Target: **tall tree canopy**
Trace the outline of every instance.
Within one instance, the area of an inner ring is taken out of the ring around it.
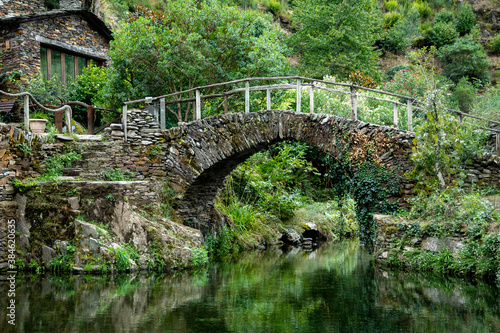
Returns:
[[[378,38],[381,30],[381,22],[376,0],[294,0],[293,20],[299,27],[297,33],[290,37],[291,45],[300,57],[300,67],[302,73],[319,78],[327,74],[347,77],[350,72],[358,69],[366,73],[373,73],[376,69],[376,61],[378,56],[373,45]]]
[[[125,100],[172,93],[207,84],[254,76],[279,75],[286,74],[288,66],[285,56],[286,48],[281,41],[283,37],[272,25],[272,21],[254,12],[240,11],[235,7],[228,7],[220,4],[216,1],[198,2],[194,0],[169,2],[164,12],[157,12],[147,9],[137,9],[114,35],[115,39],[111,44],[110,56],[112,61],[109,77],[116,105]]]

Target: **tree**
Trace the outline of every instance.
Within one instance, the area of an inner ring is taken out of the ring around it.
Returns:
[[[489,66],[489,62],[486,58],[486,55],[481,44],[478,43],[467,37],[459,38],[455,43],[441,47],[438,52],[438,57],[444,75],[457,84],[462,77],[468,76],[470,79],[475,78],[486,82],[489,78],[489,74],[488,70]]]
[[[437,78],[434,57],[435,48],[431,47],[429,51],[424,48],[411,55],[416,62],[415,72],[426,80],[427,87],[423,100],[424,104],[422,108],[425,116],[424,120],[416,129],[412,158],[415,163],[415,167],[411,174],[417,181],[417,189],[428,191],[438,190],[443,191],[450,184],[449,180],[453,179],[460,186],[465,176],[464,167],[470,160],[473,155],[481,153],[487,136],[481,132],[477,132],[472,125],[460,121],[446,110],[445,97],[447,93],[447,87],[440,84]]]
[[[226,7],[215,1],[200,2],[193,0],[168,2],[164,13],[138,7],[135,13],[129,15],[129,20],[118,29],[111,44],[110,56],[112,61],[112,66],[109,71],[110,88],[109,95],[115,105],[127,100],[177,92],[198,86],[253,76],[282,75],[287,73],[286,49],[281,42],[282,37],[270,22],[255,12],[241,11],[234,7]],[[176,110],[170,109],[178,121],[186,121],[188,115],[179,105]],[[216,90],[204,90],[205,94]]]
[[[380,14],[377,8],[377,1],[373,0],[298,0],[294,2],[293,20],[300,29],[290,37],[290,45],[300,57],[300,68],[306,75],[321,78],[326,75],[336,75],[348,78],[349,73],[358,69],[372,76],[378,67],[376,62],[378,55],[373,46],[378,37],[381,30],[381,21]]]

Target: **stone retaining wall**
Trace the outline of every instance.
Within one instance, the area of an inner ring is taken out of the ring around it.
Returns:
[[[163,136],[159,128],[158,122],[155,119],[148,111],[137,109],[128,110],[127,119],[127,139],[131,146],[146,146],[155,144],[162,142],[161,137]],[[104,132],[107,137],[114,141],[118,141],[123,143],[124,135],[122,124],[112,124],[110,127],[106,128]]]

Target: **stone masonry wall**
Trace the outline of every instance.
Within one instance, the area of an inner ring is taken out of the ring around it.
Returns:
[[[161,142],[162,133],[160,132],[158,123],[148,111],[137,109],[131,109],[127,115],[127,139],[131,146],[145,146],[155,144]],[[104,135],[114,141],[123,142],[124,138],[124,133],[122,128],[122,124],[113,124],[104,130]]]
[[[0,67],[5,72],[10,72],[14,70],[21,70],[28,78],[40,73],[40,42],[36,40],[37,36],[49,39],[55,42],[61,42],[83,53],[89,52],[105,59],[108,59],[109,46],[109,42],[90,26],[88,22],[77,15],[73,15],[38,21],[33,21],[21,24],[24,30],[22,35],[17,35],[17,27],[4,27],[0,28],[0,47],[3,51],[0,60]],[[6,41],[10,41],[12,45],[10,49],[6,50]]]

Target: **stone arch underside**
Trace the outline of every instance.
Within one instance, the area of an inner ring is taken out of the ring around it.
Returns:
[[[343,138],[351,142],[351,149],[358,151],[376,146],[382,146],[371,155],[385,166],[398,166],[398,173],[401,177],[405,171],[413,167],[410,160],[411,144],[414,134],[394,128],[370,124],[359,121],[354,121],[332,115],[299,113],[283,110],[269,110],[255,113],[233,113],[210,117],[173,128],[165,132],[169,153],[165,161],[169,173],[170,185],[179,193],[176,211],[177,217],[186,224],[199,229],[205,234],[228,222],[224,216],[214,208],[213,201],[229,173],[250,156],[276,142],[289,139],[305,142],[326,154],[337,156],[340,151],[341,141],[333,134],[341,128]],[[404,198],[410,195],[413,185],[407,180],[402,178],[399,197]]]

